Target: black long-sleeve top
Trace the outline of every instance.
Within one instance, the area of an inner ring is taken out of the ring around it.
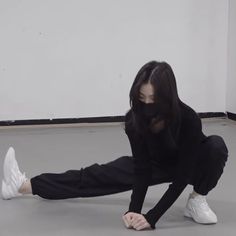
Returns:
[[[135,130],[126,127],[125,131],[129,139],[132,153],[135,158],[134,171],[135,175],[132,194],[128,212],[132,212],[141,213],[142,208],[148,187],[152,177],[152,169],[151,167],[153,163],[158,163],[159,165],[166,166],[172,165],[176,171],[174,171],[174,179],[167,190],[157,204],[143,216],[147,219],[152,228],[155,228],[155,224],[159,219],[176,200],[180,195],[188,184],[194,170],[196,162],[196,157],[195,153],[198,145],[206,138],[202,131],[202,127],[201,120],[196,112],[192,108],[181,102],[180,106],[181,114],[180,128],[178,137],[174,139],[172,133],[171,129],[167,127],[157,134],[150,133],[144,135],[138,134]],[[131,110],[126,115],[126,124],[130,116]]]

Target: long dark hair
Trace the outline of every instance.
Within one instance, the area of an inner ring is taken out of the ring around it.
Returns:
[[[161,107],[164,112],[161,118],[163,120],[165,120],[165,126],[175,126],[175,133],[177,136],[178,128],[180,127],[176,127],[176,124],[179,124],[181,119],[180,112],[180,105],[181,101],[178,95],[176,81],[175,76],[171,67],[168,63],[164,62],[151,61],[142,66],[142,68],[138,72],[131,87],[129,96],[130,98],[130,104],[131,108],[129,112],[129,119],[126,119],[126,129],[131,128],[135,129],[138,133],[142,133],[147,131],[148,126],[143,120],[142,115],[140,111],[140,99],[139,101],[140,93],[140,89],[143,84],[150,82],[154,89],[154,102],[159,108]],[[160,121],[159,117],[157,117],[156,122]]]

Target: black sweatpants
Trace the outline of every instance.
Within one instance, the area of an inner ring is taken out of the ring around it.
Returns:
[[[31,179],[32,189],[32,193],[46,199],[62,199],[84,197],[91,197],[107,195],[127,191],[132,189],[134,177],[134,157],[130,156],[123,156],[105,164],[97,164],[97,163],[79,170],[69,170],[63,173],[56,174],[54,173],[46,173],[36,176]],[[200,194],[205,195],[215,187],[223,171],[228,155],[228,150],[222,137],[216,135],[212,135],[207,137],[205,141],[201,143],[197,151],[198,163],[195,169],[195,172],[189,184],[193,185],[196,192]],[[173,170],[174,167],[166,168],[156,165],[152,165],[152,180],[150,185],[155,185],[174,181]]]

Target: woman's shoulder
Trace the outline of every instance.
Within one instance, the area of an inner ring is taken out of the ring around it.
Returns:
[[[185,142],[187,138],[186,138],[188,135],[189,139],[190,140],[194,139],[193,138],[199,141],[202,140],[204,140],[206,137],[202,130],[202,122],[200,117],[198,113],[192,108],[186,104],[182,102],[181,107],[182,118],[180,132],[181,133],[183,134],[181,136]]]
[[[193,108],[182,102],[181,105],[181,117],[182,115],[181,124],[181,132],[182,130],[185,134],[187,132],[192,135],[194,133],[201,133],[202,131],[202,123],[199,115]]]
[[[191,119],[195,120],[196,119],[200,119],[199,114],[191,107],[185,103],[181,101],[180,104],[180,106],[181,116],[183,120],[191,120]]]

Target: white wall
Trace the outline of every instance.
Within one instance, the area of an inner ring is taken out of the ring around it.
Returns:
[[[224,0],[97,0],[49,0],[45,1],[35,0],[0,0],[0,92],[0,120],[40,119],[49,118],[67,118],[122,115],[129,109],[128,97],[129,89],[138,70],[143,64],[150,60],[165,60],[171,64],[176,74],[180,97],[197,111],[202,112],[225,112],[225,99],[227,60],[227,45],[228,1]]]
[[[227,97],[226,110],[232,113],[236,113],[236,42],[236,1],[234,0],[230,0],[229,3],[229,19],[228,46],[228,68],[227,89],[227,94],[226,92]]]

